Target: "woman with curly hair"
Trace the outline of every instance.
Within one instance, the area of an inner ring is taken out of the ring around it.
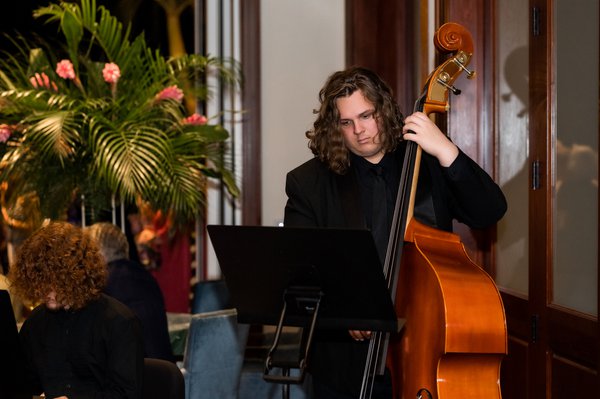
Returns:
[[[473,228],[485,228],[497,222],[506,211],[506,201],[500,189],[485,171],[466,155],[421,111],[403,118],[389,86],[372,71],[358,66],[331,74],[319,94],[320,106],[312,129],[306,132],[310,148],[315,157],[288,173],[285,188],[288,198],[285,209],[284,226],[351,228],[370,228],[382,263],[385,257],[407,140],[415,142],[423,149],[414,213],[414,217],[424,224],[451,232],[454,219]],[[317,331],[308,364],[312,378],[315,398],[356,398],[360,391],[370,331]],[[391,383],[388,375],[376,378],[372,398],[391,398]]]
[[[47,398],[75,398],[102,397],[140,399],[143,365],[143,345],[139,321],[127,307],[116,300],[102,293],[107,277],[106,264],[95,242],[79,228],[66,222],[52,222],[33,233],[23,244],[17,254],[16,266],[11,271],[12,289],[30,304],[38,304],[19,330],[25,356],[27,385],[24,389],[29,395],[44,392]]]

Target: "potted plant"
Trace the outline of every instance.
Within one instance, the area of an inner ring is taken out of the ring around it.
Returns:
[[[0,62],[0,180],[9,182],[13,196],[36,193],[42,216],[53,219],[62,218],[75,197],[84,197],[88,209],[98,210],[107,209],[115,198],[128,202],[141,199],[153,209],[169,215],[175,224],[188,223],[204,212],[206,178],[219,178],[234,197],[239,193],[223,151],[228,139],[228,132],[203,115],[188,112],[182,102],[186,95],[202,102],[211,94],[209,88],[198,83],[205,74],[215,74],[231,85],[237,84],[240,75],[234,62],[203,55],[185,55],[175,58],[166,58],[146,44],[143,34],[130,39],[130,27],[126,28],[102,6],[97,7],[95,0],[83,0],[79,3],[61,2],[37,9],[33,15],[40,20],[58,25],[59,44],[19,37],[13,39],[14,49],[3,51]]]

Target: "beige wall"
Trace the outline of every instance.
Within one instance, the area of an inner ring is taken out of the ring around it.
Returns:
[[[283,220],[283,214],[286,198],[284,190],[285,173],[312,157],[304,133],[313,123],[312,111],[318,104],[318,92],[329,74],[344,67],[344,0],[262,0],[261,5],[262,131],[262,206],[263,224],[269,226],[276,225]]]

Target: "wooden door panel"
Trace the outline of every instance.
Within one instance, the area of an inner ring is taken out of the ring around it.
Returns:
[[[600,394],[598,391],[598,377],[596,368],[588,368],[564,358],[557,356],[552,356],[551,361],[552,364],[551,369],[551,399],[558,399],[587,398],[597,398]]]
[[[529,358],[529,345],[531,337],[531,321],[529,316],[528,303],[527,299],[506,293],[502,291],[502,297],[505,309],[507,319],[508,339],[508,354],[502,363],[501,376],[501,382],[502,394],[504,399],[528,399],[528,394],[527,383],[528,369],[530,365]]]
[[[504,399],[511,398],[516,398],[527,399],[527,375],[526,371],[529,363],[528,358],[529,346],[527,341],[516,338],[509,335],[508,342],[508,356],[503,360],[501,370],[501,384],[502,396]]]
[[[531,331],[532,331],[528,300],[525,298],[503,292],[501,292],[502,298],[505,309],[509,334],[518,339],[529,341],[531,336]]]
[[[571,361],[578,363],[583,367],[594,367],[598,359],[598,327],[597,320],[588,315],[577,313],[567,309],[551,307],[548,312],[548,336],[549,346],[553,353]]]

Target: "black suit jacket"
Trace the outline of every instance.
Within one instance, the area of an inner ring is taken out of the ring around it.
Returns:
[[[454,219],[473,228],[484,228],[494,224],[503,216],[507,208],[505,197],[498,186],[485,171],[461,151],[456,160],[447,168],[441,167],[437,159],[423,152],[414,213],[416,219],[428,225],[451,232]],[[320,159],[313,158],[288,173],[286,181],[286,192],[288,199],[285,209],[284,225],[291,227],[301,226],[314,227],[367,228],[361,203],[360,186],[357,180],[357,175],[352,165],[345,175],[334,174]],[[314,378],[338,391],[354,395],[359,392],[368,342],[354,342],[346,331],[318,331],[308,365]],[[392,155],[397,157],[397,164],[401,166],[405,148],[404,142]]]
[[[174,361],[168,330],[168,325],[163,295],[154,277],[139,263],[128,259],[118,259],[108,263],[109,273],[105,293],[117,299],[131,309],[139,319],[141,323],[144,341],[145,357],[157,358],[170,361]]]
[[[455,219],[473,228],[484,228],[494,224],[503,216],[507,207],[506,201],[500,189],[487,173],[465,154],[461,152],[450,168],[442,168],[434,157],[423,152],[418,185],[415,217],[426,224],[448,231],[452,231],[452,220]],[[365,227],[364,212],[360,204],[359,186],[352,168],[344,175],[335,174],[319,159],[313,158],[288,173],[286,181],[286,192],[288,199],[285,210],[284,225],[290,226],[333,227],[349,227],[358,228]],[[401,166],[404,152],[404,144],[393,153]]]

